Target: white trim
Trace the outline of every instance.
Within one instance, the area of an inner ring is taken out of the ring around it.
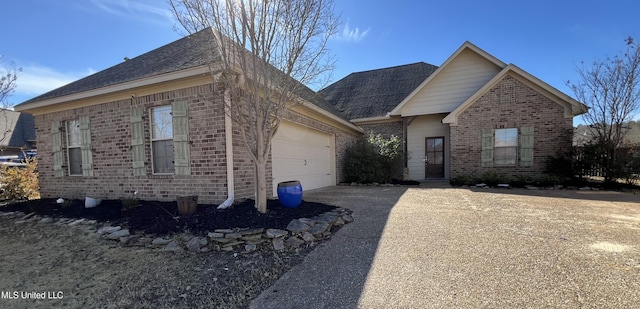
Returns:
[[[192,68],[174,72],[138,79],[131,81],[81,92],[30,103],[26,103],[20,104],[14,107],[14,111],[22,111],[49,106],[61,103],[93,97],[123,91],[130,91],[135,88],[153,85],[159,83],[173,81],[179,79],[205,74],[209,74],[210,70],[208,66],[200,66]]]
[[[402,107],[405,105],[415,96],[430,82],[438,75],[456,58],[464,51],[468,49],[472,51],[501,68],[507,67],[506,64],[497,58],[490,54],[468,41],[466,41],[434,72],[400,103],[388,114],[394,116],[400,116]]]
[[[351,122],[354,123],[360,123],[379,122],[385,122],[392,119],[392,117],[388,114],[384,116],[380,116],[363,118],[352,119]]]
[[[301,98],[298,98],[298,102],[303,106],[331,119],[338,122],[351,129],[359,133],[364,134],[364,130],[357,126],[331,113]]]

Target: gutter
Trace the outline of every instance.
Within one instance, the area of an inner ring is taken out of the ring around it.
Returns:
[[[234,201],[234,183],[233,160],[233,141],[232,122],[229,109],[230,99],[229,90],[227,89],[224,93],[225,125],[225,141],[227,176],[227,180],[228,198],[221,204],[216,208],[221,209],[225,209],[230,208]]]

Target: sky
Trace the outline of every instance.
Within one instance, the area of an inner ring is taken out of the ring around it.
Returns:
[[[573,95],[566,82],[579,80],[576,68],[583,62],[587,64],[621,53],[625,47],[625,39],[630,36],[640,40],[640,2],[633,0],[581,1],[567,0],[506,1],[493,0],[423,1],[335,0],[335,10],[341,20],[340,30],[330,41],[328,47],[337,60],[333,81],[337,81],[351,73],[407,64],[423,61],[439,66],[467,40],[504,62],[514,64],[568,95]],[[0,52],[4,67],[12,64],[22,69],[18,78],[16,91],[9,99],[9,103],[17,104],[73,81],[120,63],[126,57],[132,58],[179,39],[181,34],[165,0],[22,0],[3,2],[0,23]]]

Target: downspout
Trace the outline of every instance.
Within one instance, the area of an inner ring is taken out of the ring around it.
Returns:
[[[230,99],[229,91],[228,89],[224,91],[225,127],[225,138],[226,158],[227,176],[227,180],[228,198],[221,204],[216,208],[221,209],[225,209],[230,208],[234,201],[234,182],[233,159],[233,141],[232,122],[230,114],[229,105],[231,104]]]

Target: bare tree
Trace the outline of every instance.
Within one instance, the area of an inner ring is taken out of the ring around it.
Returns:
[[[9,123],[10,121],[6,111],[11,107],[9,102],[7,100],[14,92],[17,85],[17,80],[18,74],[21,70],[20,68],[16,68],[13,63],[7,66],[3,66],[2,54],[0,57],[0,126],[0,142],[4,141],[14,126],[14,123]]]
[[[266,212],[267,190],[266,164],[270,153],[271,143],[282,118],[290,107],[299,102],[298,93],[307,85],[324,82],[333,68],[335,61],[328,55],[326,45],[330,36],[336,33],[339,19],[333,14],[333,0],[169,0],[171,8],[180,25],[190,34],[211,27],[216,39],[209,51],[214,57],[209,65],[214,79],[225,85],[225,103],[227,112],[240,131],[255,165],[256,207],[260,212]]]
[[[583,64],[577,70],[581,79],[579,83],[573,85],[570,81],[566,83],[573,89],[577,99],[589,107],[588,113],[584,114],[583,118],[590,127],[595,139],[594,143],[602,149],[602,154],[605,182],[613,181],[616,176],[614,169],[617,163],[617,150],[622,146],[626,132],[625,124],[630,122],[637,113],[640,105],[640,49],[630,36],[626,41],[626,51],[620,55],[600,61],[595,61],[591,67],[587,67]]]

